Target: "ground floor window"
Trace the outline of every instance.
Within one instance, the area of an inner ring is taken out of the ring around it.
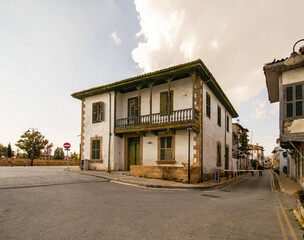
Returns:
[[[101,155],[101,137],[93,137],[95,138],[91,138],[91,160],[102,160]]]
[[[160,137],[160,160],[171,161],[172,161],[172,136],[167,136],[169,137]]]

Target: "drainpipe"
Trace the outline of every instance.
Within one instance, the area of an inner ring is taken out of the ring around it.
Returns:
[[[190,177],[191,179],[190,173],[191,175],[190,170],[190,140],[191,128],[186,129],[188,130],[188,185],[190,182]]]
[[[201,92],[202,90],[201,97],[201,103],[202,101],[201,106],[201,130],[200,128],[201,134],[201,151],[200,155],[201,159],[201,182],[203,182],[204,181],[203,176],[203,111],[204,107],[203,102],[203,98],[204,94],[203,89],[204,82],[202,80],[202,85]]]
[[[111,93],[106,90],[106,89],[105,87],[105,91],[108,92],[109,96],[109,136],[108,151],[108,170],[106,171],[110,172],[111,170],[110,162],[110,158],[111,142]]]
[[[227,125],[227,113],[225,108],[225,132],[224,147],[224,156],[225,166],[224,167],[226,171],[226,139]],[[229,163],[229,158],[228,160],[228,165]],[[228,176],[228,171],[227,174]]]

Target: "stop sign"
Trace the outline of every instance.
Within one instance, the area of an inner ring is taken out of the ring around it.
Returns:
[[[69,149],[71,146],[71,144],[66,142],[66,143],[63,144],[63,145],[65,149]]]

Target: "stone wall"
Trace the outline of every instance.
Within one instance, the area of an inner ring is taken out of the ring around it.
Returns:
[[[13,166],[24,166],[24,162],[26,166],[30,166],[31,164],[31,159],[26,159],[8,158],[0,158],[0,166],[11,166],[12,162],[13,164]],[[33,166],[65,166],[67,165],[67,161],[65,160],[50,160],[34,159],[33,162]],[[78,166],[80,165],[80,161],[78,160],[70,160],[69,163],[70,166]]]
[[[153,178],[160,179],[177,181],[186,182],[188,181],[188,168],[186,167],[164,166],[138,166],[134,165],[130,167],[130,173],[132,176],[141,177]],[[190,182],[192,183],[196,183],[200,182],[200,171],[201,171],[200,167],[191,167],[190,173],[191,177]],[[204,180],[210,180],[214,179],[214,173],[210,173],[208,174],[203,174]]]

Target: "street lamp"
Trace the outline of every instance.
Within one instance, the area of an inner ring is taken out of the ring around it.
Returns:
[[[299,53],[295,51],[295,47],[299,42],[304,41],[304,39],[301,39],[299,40],[295,43],[293,47],[293,51],[290,56],[291,57],[287,58],[284,62],[284,65],[289,66],[294,65],[300,63],[304,60],[304,52],[300,52],[302,53],[300,55]]]
[[[31,159],[31,166],[33,166],[34,152],[34,134],[36,130],[37,134],[38,132],[39,134],[38,129],[35,128],[29,128],[27,132],[30,133],[30,129],[32,130],[32,144]]]

